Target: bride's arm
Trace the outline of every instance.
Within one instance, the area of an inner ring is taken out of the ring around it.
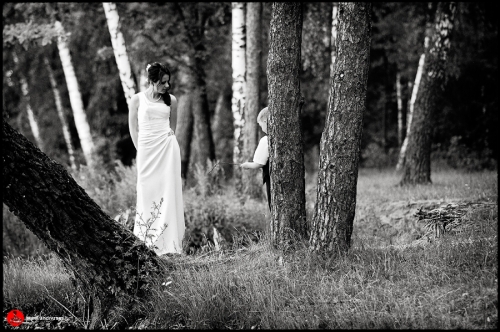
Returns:
[[[136,94],[132,96],[131,101],[129,107],[129,129],[132,140],[135,147],[138,148],[138,111],[139,99],[137,94]]]
[[[177,101],[175,96],[174,95],[170,95],[171,97],[170,116],[170,125],[171,129],[175,132],[176,131],[177,113]]]

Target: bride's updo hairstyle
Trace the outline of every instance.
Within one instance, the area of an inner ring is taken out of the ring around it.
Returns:
[[[147,65],[146,69],[147,73],[148,83],[152,83],[151,82],[155,83],[160,81],[161,83],[161,80],[164,75],[168,75],[168,82],[170,86],[170,72],[166,66],[158,62],[154,62],[152,63]],[[170,95],[167,90],[162,96],[164,103],[168,106],[172,105],[171,104],[171,99]]]

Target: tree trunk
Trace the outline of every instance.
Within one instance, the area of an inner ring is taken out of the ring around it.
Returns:
[[[356,203],[356,192],[363,117],[366,107],[367,80],[370,63],[371,24],[370,17],[371,3],[339,3],[339,20],[337,46],[338,52],[335,64],[335,71],[332,80],[328,113],[320,144],[320,158],[317,187],[317,197],[310,238],[310,245],[313,250],[333,254],[347,251],[350,246]]]
[[[301,53],[302,9],[300,3],[286,2],[275,2],[272,6],[272,14],[270,26],[270,45],[267,71],[269,95],[269,114],[268,125],[269,147],[269,160],[271,191],[271,236],[273,244],[280,247],[286,247],[294,233],[301,237],[306,235],[305,204],[305,181],[303,147],[303,134],[301,120],[301,110],[303,102],[300,92],[299,74],[301,67]]]
[[[445,75],[445,66],[450,45],[450,37],[453,27],[453,21],[456,8],[456,4],[452,2],[438,2],[433,28],[428,30],[429,43],[425,48],[425,59],[421,85],[419,89],[413,113],[406,155],[406,160],[403,167],[403,175],[400,185],[411,184],[410,185],[431,183],[431,162],[430,157],[431,153],[432,117],[436,107],[438,97],[443,90]]]
[[[124,227],[110,218],[85,192],[68,173],[63,166],[49,158],[4,121],[3,126],[3,182],[4,202],[15,215],[51,250],[60,258],[66,268],[74,274],[74,281],[93,297],[93,308],[91,328],[96,328],[99,321],[107,321],[108,327],[116,322],[122,327],[125,321],[131,322],[143,307],[149,295],[154,282],[162,279],[168,267],[156,254]]]
[[[31,106],[30,97],[27,79],[24,73],[20,72],[20,76],[21,90],[26,103],[26,109],[31,130],[36,143],[39,149],[43,150],[44,144],[43,146],[43,141],[40,134],[40,130],[35,116],[33,110]],[[17,65],[19,61],[16,53],[14,51],[12,54],[14,63]]]
[[[243,154],[242,159],[245,161],[252,161],[253,157],[258,141],[258,130],[257,117],[261,107],[260,98],[260,89],[261,55],[262,50],[261,39],[261,22],[262,4],[259,2],[247,2],[246,25],[247,38],[246,61],[246,102],[244,114],[243,143]],[[249,170],[242,173],[243,192],[252,197],[257,198],[262,198],[262,177],[260,172]]]
[[[177,118],[177,124],[176,137],[178,141],[180,149],[181,159],[181,173],[183,178],[186,179],[187,175],[191,152],[191,144],[193,136],[193,127],[194,121],[193,117],[192,106],[193,98],[191,93],[185,93],[178,98]]]
[[[246,72],[246,48],[245,15],[245,3],[241,2],[232,2],[232,67],[232,88],[233,94],[231,103],[234,122],[234,139],[233,162],[239,164],[245,161],[243,153],[244,147],[243,139],[245,122]],[[234,174],[235,185],[239,192],[242,188],[242,172],[239,168],[234,168]]]
[[[74,153],[74,149],[71,140],[71,136],[68,124],[64,114],[64,110],[59,90],[55,79],[54,74],[47,57],[44,57],[44,63],[47,70],[49,79],[54,96],[55,103],[58,116],[61,122],[63,134],[68,152],[71,168],[75,171],[77,168]]]
[[[123,35],[121,32],[118,12],[115,3],[109,2],[103,2],[104,9],[110,34],[113,49],[125,97],[128,105],[129,105],[132,97],[136,92],[136,86],[134,81]]]
[[[330,73],[330,77],[333,77],[334,70],[334,66],[337,53],[337,37],[338,15],[338,9],[339,3],[337,2],[333,2],[332,5],[332,17],[331,38],[331,43],[330,41],[331,49],[331,56]]]
[[[206,84],[198,82],[198,84],[191,93],[192,99],[192,110],[194,121],[194,126],[198,161],[203,168],[207,168],[207,160],[213,161],[215,158],[215,147],[211,130],[209,110],[206,89]]]
[[[398,124],[397,131],[398,143],[398,147],[401,147],[403,140],[403,106],[401,88],[401,76],[399,70],[396,74],[396,86],[397,108],[398,112],[397,123]]]
[[[180,91],[180,95],[178,97],[177,120],[176,138],[177,138],[179,144],[181,156],[181,173],[183,178],[187,180],[190,162],[192,155],[191,147],[193,139],[194,127],[194,120],[192,107],[193,103],[193,96],[191,92],[193,88],[193,76],[189,68],[190,64],[190,59],[185,53],[182,57],[185,66],[180,66],[178,72],[178,79]]]
[[[79,136],[81,147],[88,167],[93,167],[93,155],[94,145],[89,125],[87,119],[78,83],[73,66],[69,49],[67,43],[67,37],[64,28],[59,20],[55,20],[55,29],[59,30],[57,44],[62,65],[65,76],[76,128]]]
[[[230,163],[233,159],[233,133],[234,135],[233,119],[231,111],[231,98],[232,96],[231,87],[228,83],[227,88],[221,89],[216,103],[213,124],[213,130],[216,154],[217,160]],[[225,176],[229,178],[233,177],[233,172],[234,166],[227,164],[220,164],[220,167],[224,169]]]
[[[398,162],[396,166],[397,171],[401,170],[405,163],[406,157],[406,152],[409,138],[411,133],[410,132],[413,115],[414,111],[414,107],[418,92],[423,71],[425,60],[425,53],[423,53],[420,58],[415,79],[415,83],[413,85],[412,93],[408,105],[407,117],[406,126],[406,136],[401,147],[400,152],[398,158]]]

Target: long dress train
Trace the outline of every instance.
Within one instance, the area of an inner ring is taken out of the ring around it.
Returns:
[[[138,124],[139,128],[138,137],[137,166],[137,193],[136,218],[133,232],[149,246],[154,245],[155,252],[159,255],[167,253],[181,253],[185,228],[182,190],[180,150],[177,140],[170,127],[170,107],[163,103],[152,102],[147,99],[143,91],[139,93]]]

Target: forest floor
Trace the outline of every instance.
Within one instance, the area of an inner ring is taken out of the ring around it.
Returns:
[[[296,249],[288,254],[272,249],[265,235],[259,243],[217,251],[211,251],[177,258],[178,267],[168,279],[158,283],[157,295],[143,318],[128,328],[136,329],[169,329],[218,328],[223,329],[342,328],[383,329],[387,328],[444,329],[496,329],[498,325],[498,184],[497,171],[471,173],[454,170],[437,170],[432,173],[432,184],[412,187],[397,187],[399,176],[390,170],[363,170],[359,172],[356,210],[351,249],[347,255],[328,259],[319,257],[308,251],[306,241],[298,243]],[[5,321],[6,312],[16,307],[32,318],[30,324],[24,324],[16,329],[86,327],[88,323],[88,308],[84,299],[75,294],[68,277],[55,257],[47,259],[4,259],[4,327],[13,329]],[[308,215],[312,215],[315,193],[315,178],[306,179],[306,195]],[[35,320],[35,316],[65,317],[66,321]]]

